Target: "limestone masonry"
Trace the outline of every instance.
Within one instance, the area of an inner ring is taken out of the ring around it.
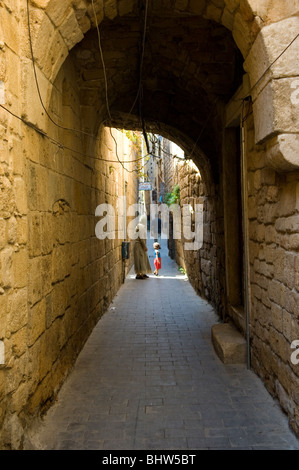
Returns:
[[[107,309],[132,265],[132,258],[124,261],[121,254],[121,240],[98,240],[95,235],[95,208],[102,203],[115,205],[120,196],[126,195],[128,206],[138,201],[137,150],[122,129],[153,132],[173,141],[183,149],[187,160],[195,163],[197,169],[184,162],[168,182],[180,185],[180,204],[204,203],[204,237],[202,250],[185,252],[181,240],[170,246],[179,265],[185,268],[195,290],[212,304],[222,321],[232,324],[243,336],[250,335],[251,367],[263,380],[271,394],[278,398],[295,432],[299,434],[299,366],[291,361],[291,343],[299,338],[299,2],[272,0],[170,0],[158,1],[114,0],[0,0],[0,435],[0,449],[22,449],[30,426],[51,404],[94,326]],[[119,160],[127,162],[124,169]]]

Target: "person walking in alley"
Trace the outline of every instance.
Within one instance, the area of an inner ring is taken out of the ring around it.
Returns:
[[[154,273],[157,277],[159,273],[159,271],[161,268],[161,259],[160,248],[160,244],[157,242],[156,241],[153,245],[155,252],[155,257],[154,261],[155,269]]]
[[[148,257],[147,252],[148,251],[146,241],[147,235],[147,231],[146,227],[147,225],[146,216],[142,215],[138,224],[136,227],[135,231],[138,232],[138,236],[134,244],[134,266],[136,277],[136,279],[145,279],[149,277],[147,274],[153,273],[151,267]]]

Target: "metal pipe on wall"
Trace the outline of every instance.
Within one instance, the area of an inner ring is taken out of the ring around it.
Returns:
[[[243,228],[244,250],[244,261],[245,293],[245,301],[246,331],[247,357],[247,368],[250,369],[251,367],[250,334],[250,321],[251,305],[250,301],[251,297],[250,278],[250,270],[249,247],[249,238],[248,215],[247,205],[248,201],[247,169],[246,142],[246,134],[244,114],[244,100],[243,103],[241,117],[241,182],[242,190],[243,222],[242,220]]]

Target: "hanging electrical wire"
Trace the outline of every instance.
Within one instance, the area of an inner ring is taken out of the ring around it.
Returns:
[[[273,66],[281,57],[292,45],[298,38],[299,36],[299,32],[293,39],[273,61],[267,68],[263,74],[261,76],[250,89],[247,95],[243,100],[246,100],[252,93],[252,92],[257,85],[258,85],[268,72]]]
[[[132,170],[127,169],[121,161],[118,154],[118,147],[117,142],[115,138],[112,133],[112,120],[109,103],[108,94],[108,85],[106,69],[101,41],[101,36],[94,3],[94,0],[92,0],[92,5],[93,11],[98,37],[98,42],[103,70],[104,76],[105,93],[106,101],[106,105],[107,111],[109,118],[109,127],[111,136],[115,143],[115,150],[117,159],[124,169],[129,172],[134,172],[139,171],[134,169]],[[148,11],[148,0],[146,2],[144,24],[142,40],[141,53],[141,57],[139,69],[139,83],[136,97],[130,110],[127,116],[127,118],[130,116],[138,99],[141,95],[142,85],[142,73],[144,56],[145,44],[146,27]],[[149,153],[149,147],[143,121],[142,122],[143,132],[145,140],[148,153]]]
[[[102,47],[101,42],[101,36],[97,18],[97,16],[94,4],[94,0],[92,0],[92,5],[95,22],[98,38],[98,42],[100,54],[103,70],[104,77],[105,95],[107,111],[110,121],[112,120],[110,110],[108,95],[108,88],[107,77],[106,68],[104,60]]]
[[[266,75],[273,66],[283,55],[293,44],[298,38],[299,36],[299,32],[288,44],[276,58],[270,64],[259,78],[249,90],[246,96],[240,100],[241,102],[239,108],[237,108],[237,112],[242,110],[243,109],[244,103],[250,100],[251,100],[251,95],[253,91]],[[214,106],[209,114],[207,119],[196,140],[191,152],[189,156],[189,158],[192,156],[196,146],[199,141],[206,126],[210,118],[213,113],[217,103],[215,101]],[[243,119],[246,120],[249,116],[253,112],[251,107],[251,109],[248,113]]]
[[[142,38],[140,50],[141,50],[140,56],[139,71],[139,75],[137,93],[135,99],[129,112],[127,116],[128,117],[130,116],[140,96],[141,92],[142,83],[143,67],[144,61],[145,47],[146,35],[148,16],[148,0],[145,1],[145,6],[144,21]],[[125,122],[126,124],[127,120],[127,118]]]
[[[293,44],[298,38],[299,36],[299,32],[288,44],[266,69],[263,73],[254,84],[250,88],[246,96],[243,98],[237,99],[233,101],[237,102],[240,101],[241,103],[237,111],[241,111],[244,102],[251,98],[251,95],[253,91],[258,85],[275,64],[282,56]]]
[[[17,119],[24,123],[24,124],[55,145],[61,148],[90,159],[95,160],[101,161],[105,163],[117,163],[117,160],[109,160],[105,158],[102,158],[98,156],[90,155],[74,148],[70,147],[66,145],[54,138],[50,136],[39,128],[22,117],[16,114],[4,106],[5,105],[0,104],[0,107],[7,112]],[[141,157],[130,161],[129,163],[136,163],[140,162],[145,157]],[[77,161],[86,166],[86,164],[74,156]],[[146,158],[149,155],[145,155]],[[123,163],[127,163],[129,162],[121,162]]]
[[[125,167],[125,163],[121,162],[120,158],[118,154],[118,147],[117,142],[112,132],[112,118],[110,110],[108,95],[108,85],[106,69],[101,41],[101,37],[100,30],[97,18],[96,10],[95,9],[94,0],[90,0],[92,1],[92,5],[95,23],[98,37],[98,43],[103,70],[104,78],[105,94],[107,113],[109,117],[109,126],[110,134],[115,143],[115,150],[116,156],[118,161],[124,169],[128,172],[133,172],[139,171],[135,169],[131,170]]]
[[[159,143],[159,139],[157,137],[156,139],[156,134],[148,133],[149,142],[152,144],[152,147]],[[163,148],[163,146],[161,146],[161,153],[163,153],[166,157],[171,159],[176,157],[179,158],[181,158],[182,157],[177,157],[177,155],[171,153]],[[161,155],[155,155],[153,151],[151,151],[151,155],[155,158],[161,158]]]
[[[27,12],[28,30],[31,58],[33,66],[34,77],[40,102],[45,112],[49,119],[54,125],[63,130],[81,134],[92,138],[96,140],[100,140],[98,136],[79,129],[71,128],[61,125],[55,121],[49,113],[45,106],[42,98],[37,75],[35,59],[33,49],[30,22],[29,0],[27,0]],[[142,76],[144,57],[146,33],[148,14],[148,0],[146,0],[145,3],[144,26],[143,30],[141,48],[141,56],[139,68],[139,79],[136,97],[124,123],[124,127],[135,106],[138,99],[142,98]],[[106,160],[97,156],[96,157],[87,155],[84,153],[66,146],[60,142],[49,136],[38,128],[21,117],[15,114],[2,105],[0,105],[2,108],[24,123],[32,128],[41,135],[60,147],[89,158],[102,161],[111,162],[111,160]],[[243,105],[243,103],[249,99],[251,94],[254,89],[261,81],[268,72],[273,66],[292,45],[299,38],[299,32],[267,68],[264,72],[250,89],[246,97],[241,100],[240,110]],[[105,80],[105,90],[107,110],[110,121],[111,119],[108,96],[108,86],[106,72],[101,44],[100,32],[97,24],[100,51],[103,65]],[[200,139],[215,108],[217,103],[215,102],[203,126],[202,127],[189,156],[190,159]],[[121,161],[117,152],[117,161],[123,165],[127,163]],[[143,133],[146,135],[144,121],[142,122]],[[138,162],[144,158],[132,160],[130,163]],[[93,9],[96,18],[94,3],[94,1],[92,0]],[[149,149],[147,145],[147,151]],[[150,154],[149,150],[148,155]]]
[[[201,129],[188,157],[189,158],[191,158],[195,150],[196,146],[197,146],[209,121],[216,108],[217,104],[217,100],[215,100],[206,119],[204,124]]]
[[[31,30],[30,21],[30,17],[29,0],[27,0],[27,16],[28,30],[29,40],[31,59],[33,67],[34,77],[38,95],[41,105],[47,116],[52,123],[57,127],[63,130],[81,134],[87,136],[91,137],[94,139],[99,139],[95,135],[87,132],[80,129],[71,128],[63,126],[55,121],[49,113],[43,101],[41,94],[36,68],[36,63],[33,48]]]
[[[71,128],[64,126],[56,122],[52,117],[48,111],[45,105],[42,97],[38,79],[37,74],[35,58],[33,49],[31,29],[30,22],[30,17],[29,0],[27,0],[27,16],[28,30],[29,40],[31,59],[33,67],[34,77],[37,91],[40,103],[48,118],[54,125],[62,130],[84,135],[92,138],[99,141],[101,139],[95,135],[85,131],[79,129]],[[111,122],[111,115],[109,106],[108,95],[108,88],[106,70],[103,57],[103,52],[101,46],[101,41],[100,32],[98,27],[94,4],[93,0],[92,0],[92,4],[95,16],[98,34],[100,52],[102,60],[105,80],[105,92],[106,98],[107,112]],[[71,151],[86,156],[86,155],[74,149],[67,149]],[[117,159],[122,166],[127,162],[122,162],[117,153]],[[68,148],[61,143],[58,144],[61,148]],[[50,141],[55,142],[56,140],[47,136]],[[30,125],[26,120],[22,119],[25,124]],[[124,168],[127,171],[137,171],[135,170],[131,170]],[[35,128],[37,132],[38,128],[34,126],[30,126]],[[38,133],[45,135],[46,137],[46,134],[42,132]],[[94,158],[98,160],[100,158],[96,157]],[[100,159],[103,161],[108,161],[104,159]],[[1,107],[8,111],[5,107]],[[139,162],[139,159],[134,160]],[[111,131],[111,125],[110,127],[110,133]],[[111,134],[114,140],[114,136]]]
[[[148,4],[148,0],[146,0],[145,11],[145,17],[143,30],[143,34],[141,48],[141,57],[139,71],[139,85],[138,92],[137,96],[139,96],[139,117],[141,122],[144,139],[146,144],[147,152],[150,153],[149,143],[148,140],[147,136],[144,116],[143,111],[143,65],[144,59],[146,30],[147,16]]]

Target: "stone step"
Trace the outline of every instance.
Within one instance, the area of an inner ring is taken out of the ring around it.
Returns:
[[[245,338],[241,334],[232,324],[228,323],[220,323],[212,326],[211,330],[212,340],[213,345],[216,352],[221,361],[226,364],[241,364],[246,363],[247,359],[247,347]]]

